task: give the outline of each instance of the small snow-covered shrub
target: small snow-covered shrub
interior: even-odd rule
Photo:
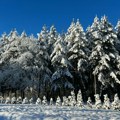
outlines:
[[[41,105],[42,103],[41,99],[39,98],[37,98],[36,103],[37,105]]]
[[[16,104],[16,97],[12,97],[11,100],[11,104]]]
[[[106,109],[110,109],[111,105],[110,107],[110,101],[107,94],[104,95],[104,99],[103,108]]]
[[[42,105],[47,105],[47,100],[45,96],[43,96]]]
[[[10,97],[7,97],[5,103],[6,104],[10,104],[11,102]]]
[[[56,106],[61,106],[61,100],[59,96],[58,95],[56,102]]]
[[[88,107],[91,108],[92,108],[92,101],[90,97],[88,97],[87,104]]]
[[[16,101],[17,104],[22,104],[22,98],[23,97],[19,96]]]
[[[94,95],[95,97],[95,108],[99,109],[103,106],[102,105],[99,94]]]
[[[26,96],[23,100],[22,104],[28,104],[29,102],[29,101],[27,97]]]

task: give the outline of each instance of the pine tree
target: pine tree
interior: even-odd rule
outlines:
[[[88,107],[91,108],[92,108],[92,101],[90,97],[88,97],[87,104]]]
[[[5,101],[5,104],[10,104],[11,102],[11,101],[10,97],[7,97]]]
[[[65,93],[66,88],[71,89],[73,89],[73,87],[70,81],[68,80],[71,79],[73,77],[70,72],[69,69],[70,66],[71,68],[71,65],[68,60],[66,54],[66,50],[64,41],[61,37],[60,35],[55,43],[55,47],[52,54],[51,55],[51,62],[54,69],[54,71],[52,77],[52,87],[53,91],[59,91],[59,94],[63,95],[61,94]]]
[[[74,91],[71,91],[70,101],[69,105],[72,106],[76,106],[76,102],[75,95]]]
[[[37,34],[38,38],[38,40],[43,42],[46,46],[48,49],[48,31],[46,26],[45,24],[42,28],[41,32]]]
[[[22,104],[28,104],[29,102],[29,101],[27,97],[26,96],[23,100]]]
[[[48,34],[48,51],[49,55],[51,55],[53,51],[55,46],[54,45],[55,41],[56,42],[58,35],[58,34],[55,27],[54,26],[53,24],[50,28],[50,30]]]
[[[56,106],[61,106],[61,100],[59,96],[58,95],[56,102]]]
[[[22,98],[23,97],[19,96],[16,101],[17,104],[22,104]]]
[[[116,27],[115,26],[116,30],[117,36],[120,41],[120,21],[118,21]]]
[[[42,105],[47,105],[47,100],[45,96],[43,96]]]
[[[79,90],[77,96],[77,105],[78,107],[83,108],[84,107],[83,102],[81,90]]]
[[[33,98],[30,98],[29,103],[32,104],[34,103]]]
[[[94,83],[95,94],[100,92],[97,85],[99,84],[99,88],[102,86],[105,86],[107,89],[109,85],[114,86],[114,83],[120,83],[117,76],[119,68],[118,66],[119,64],[119,57],[118,52],[115,47],[116,41],[117,41],[117,37],[112,26],[108,21],[106,17],[104,17],[106,16],[102,17],[100,22],[97,21],[99,20],[95,18],[94,23],[96,25],[95,27],[95,31],[92,31],[92,36],[93,40],[92,45],[93,43],[91,54],[89,58],[90,70],[90,72],[91,70],[93,75],[92,79],[94,79],[93,83]],[[90,28],[93,29],[93,26]],[[101,82],[102,85],[100,85]],[[97,82],[99,81],[100,83]]]
[[[50,98],[50,104],[48,105],[53,105],[53,98]]]
[[[119,94],[115,94],[114,98],[114,102],[113,100],[111,107],[113,108],[111,109],[118,110],[120,109],[120,101],[118,95]]]
[[[88,42],[85,35],[85,32],[84,32],[82,27],[80,23],[79,24],[79,20],[78,19],[76,23],[72,22],[72,23],[69,29],[68,30],[68,34],[66,36],[65,40],[67,43],[68,53],[67,51],[68,58],[70,62],[72,65],[71,72],[74,77],[74,79],[73,83],[76,89],[80,89],[81,88],[84,92],[86,88],[86,85],[85,85],[88,81],[87,72],[87,68],[88,64],[87,62],[89,50],[87,46],[88,46]]]
[[[68,106],[69,104],[68,98],[65,96],[63,96],[63,99],[62,106]]]
[[[37,56],[37,60],[38,58],[37,62],[39,63],[38,70],[39,68],[38,77],[38,93],[46,94],[46,97],[48,97],[50,92],[51,79],[51,75],[52,73],[49,67],[50,61],[50,57],[47,51],[46,41],[42,40],[38,37],[38,46],[39,50]],[[44,35],[45,34],[41,35],[44,36]]]
[[[42,103],[41,99],[39,98],[37,98],[36,103],[36,105],[41,105]]]
[[[95,108],[99,109],[103,106],[102,105],[99,94],[94,95],[95,97]]]
[[[16,104],[16,97],[12,97],[11,100],[11,104]]]
[[[105,94],[104,97],[104,101],[103,108],[106,109],[110,109],[111,108],[110,103],[110,101],[107,94]]]

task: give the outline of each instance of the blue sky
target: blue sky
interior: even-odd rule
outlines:
[[[19,33],[20,33],[24,30],[29,34],[33,33],[35,35],[39,32],[44,24],[46,24],[48,28],[52,25],[54,24],[58,31],[59,32],[64,31],[62,30],[66,31],[74,17],[75,19],[79,18],[81,23],[85,30],[87,26],[92,24],[93,20],[96,15],[99,17],[103,16],[104,14],[108,16],[109,21],[114,25],[116,25],[117,20],[120,19],[120,0],[0,0],[0,34],[4,32],[5,32],[9,33],[12,28],[16,28]]]

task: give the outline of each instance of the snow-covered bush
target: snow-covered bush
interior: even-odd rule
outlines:
[[[87,107],[90,108],[92,108],[93,104],[92,105],[92,101],[90,97],[88,97],[87,103]]]
[[[11,102],[11,101],[10,97],[7,97],[5,101],[5,104],[10,104]]]
[[[110,109],[111,108],[110,101],[107,94],[104,95],[104,99],[103,108],[106,109]]]
[[[79,90],[77,96],[77,106],[81,108],[84,107],[83,102],[81,90]]]
[[[71,96],[69,96],[70,103],[68,104],[71,106],[76,106],[76,102],[75,95],[74,91],[71,91]]]
[[[68,106],[69,105],[68,98],[65,96],[63,96],[63,99],[62,106]]]
[[[23,100],[22,104],[28,104],[29,102],[29,101],[27,97],[26,96]]]
[[[33,98],[30,98],[29,103],[32,104],[34,103]]]
[[[4,99],[1,95],[0,97],[0,103],[3,103],[4,101]]]
[[[16,104],[16,97],[12,97],[11,100],[11,104]]]
[[[94,97],[95,95],[95,108],[100,109],[102,106],[101,100],[99,94],[95,94]]]
[[[50,102],[49,105],[53,105],[53,98],[50,98]]]
[[[116,110],[120,109],[120,101],[118,95],[119,94],[115,94],[114,98],[114,102],[113,100],[111,107],[112,107],[112,109]]]
[[[22,98],[23,97],[19,96],[16,101],[17,104],[22,104]]]
[[[42,103],[41,99],[39,98],[37,98],[36,103],[37,105],[41,105]]]
[[[61,106],[61,100],[59,96],[58,95],[56,102],[56,106]]]
[[[46,96],[43,96],[42,105],[47,105],[48,104],[47,101]]]

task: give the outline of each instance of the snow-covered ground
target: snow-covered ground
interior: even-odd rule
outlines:
[[[81,109],[77,107],[65,107],[53,106],[49,106],[31,105],[7,105],[1,104],[0,107],[0,120],[120,120],[120,113],[119,111],[105,110],[99,110],[85,109]]]

